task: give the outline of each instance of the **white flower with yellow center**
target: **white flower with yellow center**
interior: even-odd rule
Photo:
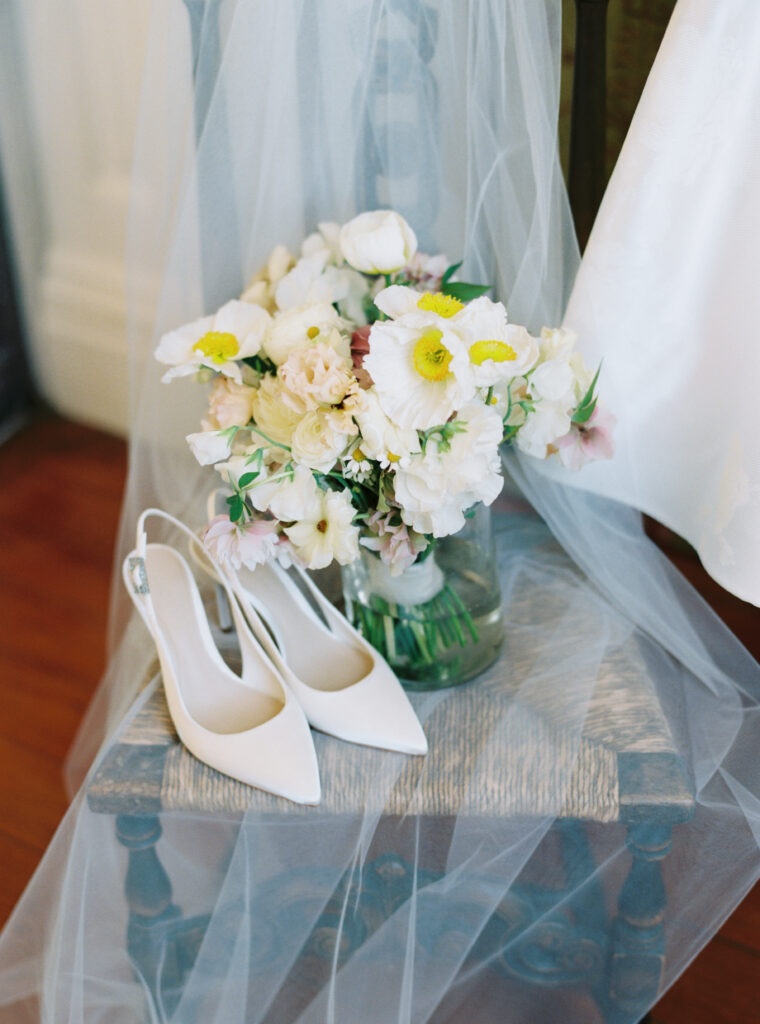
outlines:
[[[379,293],[374,301],[377,307],[388,317],[398,320],[422,311],[431,317],[431,324],[455,333],[467,347],[476,385],[485,389],[497,383],[527,373],[535,364],[539,355],[539,343],[522,326],[509,324],[506,310],[502,303],[494,302],[486,296],[481,296],[466,304],[442,292],[419,292],[405,286],[390,286]]]
[[[285,533],[293,544],[297,557],[310,569],[326,568],[334,559],[340,564],[345,565],[355,560],[359,553],[359,529],[353,524],[354,514],[349,491],[320,491],[320,499],[311,513],[292,526],[285,528]]]
[[[257,354],[271,322],[269,314],[261,307],[233,299],[220,308],[216,314],[201,319],[165,334],[161,339],[155,353],[156,360],[172,367],[162,376],[163,381],[194,374],[202,367],[206,367],[242,383],[239,361]]]
[[[372,377],[382,409],[390,419],[402,428],[424,430],[444,422],[474,394],[475,385],[467,349],[455,333],[439,326],[427,313],[420,311],[393,321],[376,322],[372,327],[369,338],[370,353],[364,358],[363,367]]]
[[[327,343],[351,366],[349,325],[336,311],[330,303],[322,302],[291,309],[277,314],[270,325],[262,344],[264,354],[278,366],[282,364],[294,350],[311,346],[316,343]]]

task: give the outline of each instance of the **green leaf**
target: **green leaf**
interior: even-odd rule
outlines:
[[[235,523],[241,521],[244,517],[245,506],[243,501],[238,494],[227,499],[230,508],[229,515],[231,521]]]
[[[238,481],[239,488],[244,489],[254,482],[260,474],[257,472],[249,472],[242,474]]]
[[[579,406],[571,418],[571,422],[577,424],[583,424],[587,423],[594,413],[597,403],[596,397],[590,404],[583,406]]]
[[[593,378],[593,379],[587,391],[579,404],[578,411],[593,402],[595,403],[594,393],[601,369],[601,361]]]
[[[462,302],[468,302],[483,295],[491,289],[491,285],[483,285],[461,282],[454,282],[452,283],[447,283],[443,290],[445,294]]]
[[[462,265],[463,261],[461,260],[457,263],[453,264],[447,268],[442,277],[442,285],[446,285],[457,271]]]

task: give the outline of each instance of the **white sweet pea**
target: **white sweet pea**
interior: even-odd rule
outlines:
[[[346,262],[355,269],[368,274],[382,274],[391,273],[404,267],[414,255],[417,249],[417,238],[403,217],[393,211],[380,210],[362,213],[342,227],[339,238],[341,251]]]
[[[544,459],[550,454],[549,446],[562,437],[570,430],[571,420],[569,413],[563,406],[545,400],[539,404],[536,409],[528,414],[525,422],[520,428],[515,439],[517,446],[528,454],[539,459]]]
[[[555,359],[569,360],[578,334],[566,328],[553,328],[543,327],[541,333],[539,363]]]
[[[271,321],[269,314],[261,307],[237,300],[231,300],[219,309],[215,315],[206,317],[167,333],[161,339],[155,353],[156,360],[172,367],[162,377],[163,382],[195,373],[203,366],[230,377],[238,383],[243,383],[238,361],[257,354]]]
[[[236,432],[236,428],[198,432],[187,435],[186,440],[193,454],[201,466],[214,465],[228,458],[230,454],[232,442]]]
[[[531,392],[536,396],[567,409],[575,404],[575,374],[566,360],[559,358],[541,363],[533,372],[530,377],[530,384]]]
[[[416,531],[440,537],[455,532],[464,525],[463,511],[480,501],[488,505],[499,495],[503,483],[498,449],[502,436],[502,423],[499,414],[476,401],[462,408],[456,421],[463,429],[452,435],[446,444],[436,441],[435,435],[428,441],[424,454],[413,456],[406,467],[399,467],[394,478],[395,499],[402,507],[402,519]]]
[[[456,334],[447,329],[444,321],[433,323],[428,313],[407,314],[396,321],[376,322],[372,327],[369,338],[369,354],[364,358],[363,367],[372,377],[381,406],[390,419],[403,428],[424,430],[444,422],[474,394],[475,385],[467,349]]]
[[[421,451],[418,432],[414,429],[405,429],[392,422],[382,409],[376,390],[372,388],[363,392],[364,398],[363,407],[353,414],[360,431],[359,447],[368,458],[379,462],[384,466],[406,465],[411,454]]]
[[[263,352],[278,366],[284,362],[293,350],[312,345],[315,341],[330,344],[350,366],[350,338],[347,332],[348,325],[329,302],[322,302],[291,309],[277,314],[270,323],[268,331],[263,340]]]
[[[320,500],[314,512],[284,531],[294,546],[296,554],[310,569],[326,568],[334,559],[340,564],[350,564],[359,554],[359,532],[353,521],[355,514],[348,491],[320,492]]]
[[[296,465],[290,468],[280,466],[266,471],[253,483],[248,491],[249,499],[257,510],[270,513],[281,522],[293,522],[312,517],[319,510],[320,500],[320,492],[312,473],[307,467]]]

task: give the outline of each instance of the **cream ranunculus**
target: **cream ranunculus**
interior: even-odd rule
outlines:
[[[293,432],[291,440],[291,451],[295,461],[311,469],[324,473],[329,471],[348,446],[350,439],[348,435],[335,430],[327,414],[321,410],[314,410],[301,417]]]
[[[293,350],[310,346],[316,342],[325,342],[335,349],[350,366],[350,335],[348,331],[349,325],[336,311],[330,303],[322,302],[292,309],[276,314],[262,343],[265,354],[278,366],[284,362]]]
[[[350,494],[346,491],[321,491],[321,500],[313,513],[284,531],[294,546],[297,556],[311,569],[326,568],[334,559],[340,564],[345,565],[355,560],[359,552],[359,531],[353,522],[355,513],[351,503]]]
[[[411,260],[417,249],[417,238],[408,223],[397,213],[387,210],[378,210],[361,214],[343,226],[339,236],[341,251],[346,262],[353,268],[367,274],[386,274],[399,270]]]
[[[364,358],[363,367],[372,377],[382,408],[391,420],[403,428],[424,430],[444,423],[474,394],[475,386],[467,348],[456,334],[446,328],[445,321],[422,311],[406,315],[395,321],[376,322],[372,327],[369,338],[369,354]]]
[[[224,429],[234,426],[245,426],[251,419],[253,412],[253,400],[257,389],[236,382],[226,377],[220,376],[215,379],[210,397],[208,410],[205,418],[200,422],[204,431]]]
[[[265,375],[262,379],[253,399],[253,418],[259,429],[276,443],[289,446],[293,432],[302,415],[285,402],[283,397],[284,385],[280,379],[272,375]]]

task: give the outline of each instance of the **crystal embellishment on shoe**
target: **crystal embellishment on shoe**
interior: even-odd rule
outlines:
[[[144,559],[139,556],[129,556],[127,561],[128,567],[128,574],[132,584],[132,588],[135,594],[144,595],[150,593],[150,591]]]
[[[168,707],[179,737],[191,753],[211,767],[248,784],[302,804],[318,804],[321,792],[317,761],[309,725],[300,706],[279,671],[252,632],[231,590],[227,595],[237,631],[243,665],[240,676],[225,663],[216,647],[198,588],[185,558],[170,544],[147,544],[143,527],[146,517],[159,516],[194,539],[194,534],[180,522],[160,510],[147,509],[139,519],[137,548],[123,562],[123,579],[132,599],[156,644]]]

